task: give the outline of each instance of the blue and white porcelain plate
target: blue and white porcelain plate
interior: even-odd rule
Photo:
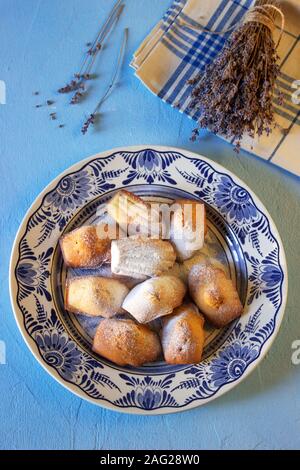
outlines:
[[[247,186],[226,169],[202,156],[183,150],[172,148],[138,146],[107,151],[76,164],[53,181],[37,198],[26,215],[17,234],[11,258],[10,279],[11,298],[16,319],[24,338],[35,357],[53,377],[68,389],[82,398],[108,408],[129,413],[156,414],[176,412],[202,405],[225,393],[243,380],[263,358],[275,338],[282,320],[287,296],[287,271],[284,250],[277,230],[265,207]],[[63,308],[63,288],[66,271],[63,264],[58,241],[61,235],[94,219],[97,209],[118,190],[124,187],[148,199],[172,200],[181,196],[203,200],[207,209],[209,237],[218,255],[223,261],[236,285],[245,308],[243,316],[224,329],[207,331],[204,357],[201,363],[187,366],[171,366],[161,362],[138,368],[119,367],[93,353],[91,347],[93,324],[85,328],[84,319],[69,315]]]

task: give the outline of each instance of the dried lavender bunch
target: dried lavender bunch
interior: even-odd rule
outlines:
[[[122,0],[117,0],[108,17],[98,33],[93,43],[87,43],[88,48],[81,66],[79,72],[75,73],[73,79],[63,87],[62,87],[57,91],[63,94],[72,92],[76,92],[71,99],[70,104],[77,104],[82,98],[86,90],[86,81],[92,78],[91,74],[92,68],[100,51],[102,50],[104,42],[118,20],[123,10],[124,5],[121,4]]]
[[[99,110],[104,102],[112,92],[117,82],[121,68],[123,63],[128,37],[128,30],[129,29],[125,28],[123,37],[115,70],[111,80],[108,87],[96,106],[93,112],[89,116],[84,123],[81,130],[81,131],[84,136],[87,132],[90,126],[95,124],[96,117]]]
[[[198,128],[194,129],[191,139],[195,141],[201,128],[207,128],[216,134],[220,134],[235,143],[235,150],[239,151],[241,138],[245,135],[252,137],[265,133],[269,135],[275,125],[273,106],[273,97],[275,82],[279,72],[278,57],[271,30],[263,24],[249,21],[237,28],[230,36],[223,49],[215,61],[208,66],[203,74],[188,83],[194,85],[191,95],[192,99],[189,107],[191,111],[199,113]],[[266,4],[276,6],[277,2],[270,0],[258,0],[255,5],[260,7]],[[276,14],[275,10],[268,8],[267,14],[274,20]]]

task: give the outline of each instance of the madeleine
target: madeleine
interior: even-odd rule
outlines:
[[[127,319],[107,319],[100,322],[95,335],[93,343],[93,351],[118,365],[123,366],[129,365],[136,367],[140,366],[146,363],[155,361],[161,355],[161,347],[158,335],[147,326],[136,324],[133,320]]]
[[[161,333],[161,338],[164,357],[166,362],[172,364],[189,364],[201,362],[202,354],[205,340],[204,325],[204,317],[199,312],[196,306],[190,303],[190,304],[180,306],[174,310],[173,314],[163,318],[162,321],[163,326]]]
[[[100,316],[109,318],[115,315],[115,314],[123,312],[122,308],[122,304],[129,291],[128,287],[117,279],[108,278],[96,276],[85,276],[83,277],[75,277],[66,281],[65,300],[65,307],[68,311],[79,314],[83,314],[91,316]]]
[[[189,290],[191,297],[210,323],[216,327],[221,328],[240,316],[242,314],[243,308],[235,287],[230,279],[228,279],[224,271],[206,262],[193,266],[188,277]]]

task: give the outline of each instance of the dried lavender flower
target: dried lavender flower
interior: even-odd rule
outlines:
[[[73,96],[70,102],[70,104],[74,105],[75,104],[79,103],[79,102],[83,95],[83,93],[79,91],[77,91]]]
[[[87,47],[89,47],[79,71],[73,75],[75,79],[72,80],[63,87],[59,88],[58,92],[63,94],[72,92],[76,92],[69,103],[76,104],[80,102],[84,94],[83,92],[77,93],[78,90],[85,90],[84,82],[92,78],[91,71],[99,52],[102,48],[104,42],[118,20],[123,10],[122,0],[117,0],[108,17],[98,33],[93,43],[87,43]]]
[[[189,109],[194,112],[200,114],[198,121],[199,129],[206,128],[231,140],[235,143],[235,150],[239,152],[241,139],[245,135],[252,136],[265,134],[269,135],[275,124],[273,106],[273,99],[275,84],[279,72],[278,57],[271,30],[263,24],[252,21],[249,21],[237,28],[230,36],[221,52],[214,62],[207,66],[203,74],[188,82],[193,86]],[[254,7],[262,7],[267,4],[276,5],[276,0],[257,0]],[[274,19],[276,14],[275,10],[269,8],[268,15]],[[199,134],[195,130],[193,131],[191,139],[195,141]]]
[[[128,31],[127,27],[124,31],[124,33],[120,50],[114,73],[108,87],[106,91],[98,103],[94,110],[89,116],[87,120],[85,121],[81,130],[82,134],[84,135],[87,133],[89,126],[95,123],[96,116],[103,103],[108,97],[112,93],[113,89],[117,82],[118,77],[123,63],[128,37]]]
[[[82,134],[85,135],[88,130],[89,126],[94,124],[95,122],[95,115],[93,112],[87,119],[84,124],[81,130]]]

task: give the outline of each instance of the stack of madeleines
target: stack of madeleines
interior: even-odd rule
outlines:
[[[192,257],[203,246],[207,229],[204,203],[192,200],[176,200],[176,209],[171,215],[170,229],[166,240],[161,216],[157,218],[156,233],[149,236],[149,223],[155,215],[149,203],[128,191],[120,190],[107,204],[107,211],[112,222],[111,227],[108,222],[79,228],[61,237],[60,244],[65,264],[69,267],[84,269],[110,265],[110,277],[86,275],[67,279],[65,291],[65,307],[69,312],[101,318],[93,342],[93,351],[121,366],[129,365],[135,367],[163,358],[169,364],[188,364],[201,362],[205,337],[204,330],[205,320],[217,328],[221,328],[242,314],[243,308],[234,285],[222,269],[216,267],[206,258],[202,258],[189,269],[186,283],[176,273],[175,264],[184,262]],[[190,235],[197,228],[197,248],[190,244]],[[138,234],[129,236],[130,224],[138,225]],[[191,209],[191,218],[187,219],[184,210],[187,204]],[[194,227],[196,211],[198,217],[198,225]]]

